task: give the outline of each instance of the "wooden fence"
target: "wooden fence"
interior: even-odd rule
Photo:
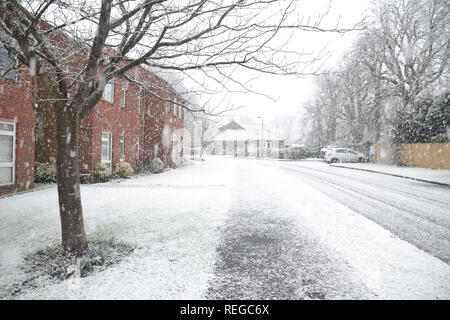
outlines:
[[[436,169],[445,169],[450,170],[450,143],[417,143],[415,144],[395,144],[389,145],[379,144],[375,144],[374,147],[376,151],[372,159],[373,162],[382,163],[395,163],[399,165],[420,167]]]

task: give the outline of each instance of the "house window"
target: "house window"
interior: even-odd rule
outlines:
[[[14,63],[13,59],[12,61],[8,53],[4,47],[0,44],[0,77],[10,78],[15,79],[17,78],[17,73],[14,67],[16,63]]]
[[[12,184],[14,183],[15,171],[15,123],[5,122],[0,122],[0,185]]]
[[[112,134],[109,132],[103,132],[102,134],[101,155],[101,162],[106,165],[109,170],[112,170]]]
[[[125,162],[125,137],[123,134],[120,138],[120,162]]]
[[[181,105],[179,105],[178,116],[179,114],[179,119],[182,119],[182,109]]]
[[[177,116],[177,106],[175,103],[173,106],[174,113],[175,119]]]
[[[122,88],[122,94],[120,104],[122,108],[125,108],[126,106],[126,96],[127,90],[126,88]]]
[[[113,80],[110,80],[105,86],[102,98],[106,101],[110,103],[113,103],[114,101],[114,84]]]

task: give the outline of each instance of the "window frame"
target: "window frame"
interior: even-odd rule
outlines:
[[[121,108],[125,109],[126,107],[126,98],[127,90],[126,88],[122,88],[122,93],[120,101],[120,104]]]
[[[108,103],[113,104],[114,102],[114,79],[110,79],[105,85],[102,95],[102,100],[103,100]],[[108,99],[107,93],[107,89],[108,85],[111,85],[111,100]]]
[[[112,173],[112,134],[111,132],[103,131],[102,130],[101,143],[101,163],[104,164],[109,164],[109,168]],[[103,149],[102,151],[103,145],[103,141],[107,141],[109,140],[109,148],[108,152],[109,160],[104,160],[102,159]],[[104,133],[109,135],[109,139],[107,139],[103,138]]]
[[[14,121],[8,121],[0,120],[0,124],[1,123],[14,126],[12,131],[6,131],[0,130],[0,135],[11,136],[13,137],[12,145],[13,151],[12,149],[13,153],[12,162],[10,162],[0,163],[0,167],[3,168],[7,168],[11,167],[12,169],[12,177],[11,182],[4,183],[0,183],[0,186],[4,186],[11,185],[15,184],[16,162],[16,129],[17,123]]]

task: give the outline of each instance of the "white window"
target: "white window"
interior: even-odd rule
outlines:
[[[106,165],[109,169],[110,170],[112,170],[112,134],[109,132],[103,132],[102,134],[101,155],[101,162]]]
[[[182,109],[181,105],[179,105],[178,116],[179,114],[179,119],[183,118],[182,117]]]
[[[125,108],[126,106],[126,96],[127,90],[126,88],[122,88],[122,94],[120,104],[122,108]]]
[[[114,82],[115,81],[111,80],[105,85],[102,98],[106,101],[110,103],[113,103],[114,101]]]
[[[125,162],[125,137],[123,134],[120,138],[120,162]]]
[[[0,185],[13,184],[15,179],[15,133],[16,129],[15,127],[15,123],[11,122],[0,122]]]
[[[173,106],[174,113],[175,119],[177,116],[177,106],[175,103]]]

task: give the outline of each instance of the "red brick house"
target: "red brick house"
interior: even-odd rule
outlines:
[[[100,162],[105,164],[112,170],[117,162],[129,162],[134,169],[150,163],[157,156],[169,167],[181,159],[183,155],[182,143],[184,132],[184,109],[173,101],[181,101],[167,82],[144,68],[136,68],[135,75],[144,88],[131,83],[124,79],[115,79],[106,85],[102,99],[95,108],[82,120],[80,140],[80,174],[91,174],[95,163]],[[35,89],[31,88],[30,81],[17,81],[17,77],[0,76],[0,195],[34,188],[34,161],[47,162],[51,156],[56,156],[56,115],[51,103],[45,101],[46,94],[37,84]],[[7,56],[0,51],[0,65],[5,63]]]
[[[32,91],[27,83],[23,81],[19,81],[16,73],[11,71],[3,74],[9,62],[6,54],[0,46],[0,81],[0,195],[34,188],[35,131],[35,113],[32,106]]]
[[[100,162],[105,164],[112,170],[117,162],[129,162],[134,169],[149,164],[154,158],[159,157],[168,166],[172,165],[181,159],[182,154],[181,143],[176,143],[183,140],[183,130],[184,112],[181,106],[174,103],[177,99],[172,89],[165,81],[143,68],[136,68],[135,75],[143,87],[135,85],[124,79],[115,79],[106,85],[102,99],[97,105],[83,120],[81,126],[79,157],[80,174],[91,174],[95,164]],[[56,156],[56,115],[52,105],[43,103],[37,107],[36,132],[36,161],[45,162],[52,156]]]

